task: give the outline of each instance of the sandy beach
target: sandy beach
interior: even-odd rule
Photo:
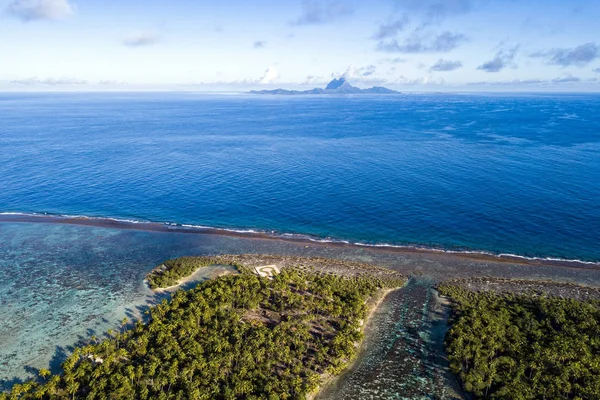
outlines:
[[[164,288],[153,289],[153,292],[158,293],[171,293],[180,289],[184,289],[191,283],[198,283],[208,279],[211,279],[222,276],[236,273],[235,269],[225,266],[210,266],[206,267],[200,267],[190,275],[181,279],[174,285]]]

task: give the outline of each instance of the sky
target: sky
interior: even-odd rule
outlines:
[[[600,91],[600,0],[220,0],[0,0],[0,91],[47,90],[162,90],[234,91],[261,88],[308,88],[324,86],[331,79],[343,76],[358,87],[383,86],[401,90],[428,91]]]

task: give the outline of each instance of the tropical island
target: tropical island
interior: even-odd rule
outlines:
[[[190,257],[164,262],[147,276],[148,283],[157,289],[183,278],[195,269],[215,265],[229,265],[235,267],[236,273],[206,281],[187,291],[178,290],[171,298],[149,309],[147,323],[139,321],[129,329],[125,320],[121,329],[109,332],[105,340],[91,339],[88,344],[77,348],[62,366],[62,374],[53,375],[47,370],[40,370],[40,379],[15,385],[9,393],[0,394],[0,399],[223,399],[245,398],[252,399],[304,399],[315,392],[327,378],[340,373],[354,357],[369,310],[390,290],[401,287],[407,280],[395,271],[354,263],[309,259],[285,258],[276,266],[257,266],[265,260],[272,262],[274,257],[221,256],[217,257]],[[333,273],[342,266],[347,267],[342,274]]]
[[[250,91],[251,94],[274,95],[329,95],[352,94],[383,94],[388,95],[397,94],[401,94],[401,92],[396,91],[380,86],[375,86],[370,88],[364,89],[359,88],[350,84],[344,77],[340,77],[329,82],[325,88],[316,88],[302,91],[296,90],[290,90],[282,89]]]
[[[147,274],[146,283],[154,292],[170,291],[171,297],[148,309],[145,320],[132,323],[124,320],[120,328],[109,331],[104,339],[90,338],[67,358],[58,375],[42,368],[37,379],[14,385],[10,391],[0,394],[0,400],[20,399],[306,399],[321,395],[320,390],[343,376],[362,350],[363,331],[372,313],[391,292],[400,299],[399,308],[416,299],[411,293],[421,278],[416,274],[409,280],[399,272],[369,264],[329,258],[264,255],[251,254],[177,258],[163,262]],[[464,391],[479,399],[600,399],[600,288],[549,281],[480,277],[448,280],[436,285],[437,292],[450,313],[442,322],[445,327],[445,368],[451,371]],[[198,272],[227,266],[228,270],[183,291],[182,285]],[[407,363],[406,358],[394,362]]]

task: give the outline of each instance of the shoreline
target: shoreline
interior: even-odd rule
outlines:
[[[407,284],[405,282],[405,285],[401,287],[380,289],[377,293],[367,301],[367,308],[365,317],[361,326],[361,332],[364,335],[362,340],[357,343],[357,351],[354,358],[349,363],[343,371],[337,375],[328,375],[320,386],[316,392],[308,396],[306,400],[317,400],[321,394],[325,392],[331,385],[335,385],[339,380],[353,369],[360,358],[360,357],[364,355],[367,337],[365,332],[369,324],[372,320],[372,316],[379,308],[390,293],[400,290]]]
[[[180,289],[184,289],[183,286],[191,282],[196,282],[200,283],[204,280],[211,279],[215,279],[227,275],[231,274],[235,274],[235,272],[227,270],[226,268],[223,268],[222,271],[218,272],[213,268],[203,266],[198,268],[191,274],[187,276],[180,278],[175,285],[170,286],[165,288],[160,288],[152,289],[149,285],[147,279],[144,279],[144,283],[148,289],[155,293],[159,294],[166,293],[173,293]],[[215,276],[211,276],[210,272],[214,272]],[[208,271],[209,273],[208,275],[204,274]]]
[[[248,230],[240,230],[161,222],[150,222],[101,217],[75,216],[9,212],[0,213],[0,222],[25,223],[45,223],[87,226],[103,228],[156,232],[213,235],[241,238],[284,242],[324,247],[357,249],[362,248],[377,252],[404,255],[440,255],[464,261],[502,263],[532,266],[549,266],[582,269],[600,270],[600,262],[537,257],[530,257],[512,254],[495,254],[483,251],[461,250],[448,250],[405,245],[353,243],[342,240],[331,240],[319,238],[313,238],[308,235],[280,234]]]

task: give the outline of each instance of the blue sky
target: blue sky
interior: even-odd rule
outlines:
[[[148,89],[215,90],[243,90],[252,88],[321,86],[332,78],[344,75],[354,84],[363,87],[377,85],[414,91],[503,90],[600,91],[600,0],[393,0],[347,1],[331,0],[235,0],[231,1],[175,0],[0,0],[0,90],[125,90]]]

